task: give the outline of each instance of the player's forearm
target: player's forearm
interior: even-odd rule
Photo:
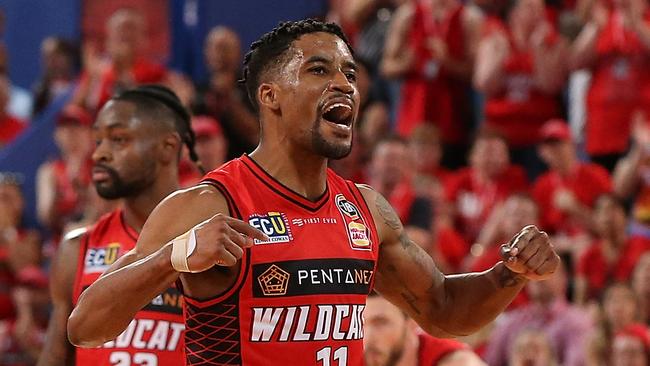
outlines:
[[[458,335],[466,335],[476,332],[495,318],[507,307],[528,281],[523,277],[510,271],[501,262],[489,270],[479,273],[472,273],[446,276],[444,286],[446,300],[440,316],[441,328],[451,334]]]
[[[171,245],[166,245],[156,252],[145,258],[136,261],[102,277],[82,293],[80,298],[68,321],[68,336],[72,344],[82,347],[95,347],[114,339],[126,328],[137,312],[171,285],[178,278],[179,273],[173,269],[170,259],[171,253]]]

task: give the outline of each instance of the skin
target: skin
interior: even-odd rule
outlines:
[[[648,362],[647,358],[648,356],[644,346],[641,340],[631,336],[622,335],[620,336],[616,336],[613,342],[612,349],[612,366],[646,366]]]
[[[109,101],[101,110],[93,127],[96,146],[92,156],[95,165],[93,173],[113,170],[117,176],[93,175],[94,183],[99,192],[111,193],[116,191],[118,180],[124,185],[141,188],[131,190],[129,196],[111,194],[115,198],[123,198],[124,219],[129,226],[137,230],[141,229],[148,215],[161,200],[178,187],[177,174],[177,156],[181,146],[179,135],[170,128],[161,128],[163,124],[138,116],[135,105],[130,102],[120,101]],[[53,306],[44,347],[37,365],[73,365],[74,348],[68,341],[66,331],[67,320],[72,310],[73,288],[78,262],[80,239],[85,230],[81,229],[69,233],[63,240],[53,261],[50,290]]]
[[[73,344],[86,347],[95,346],[118,335],[128,324],[137,310],[180,276],[185,294],[197,298],[206,298],[217,294],[234,282],[244,248],[252,246],[252,238],[264,239],[264,235],[247,224],[230,217],[224,198],[213,187],[199,186],[172,194],[154,210],[144,227],[135,250],[114,264],[109,274],[105,275],[84,292],[68,323],[69,337]],[[355,67],[353,58],[344,42],[333,34],[317,32],[303,35],[292,43],[290,61],[278,71],[261,75],[257,92],[262,128],[261,142],[251,156],[261,167],[287,187],[309,199],[317,198],[326,190],[327,158],[345,156],[351,148],[352,126],[344,128],[324,120],[322,114],[329,102],[342,101],[351,106],[354,119],[358,113],[359,97],[355,81]],[[484,273],[445,276],[437,269],[430,256],[408,238],[394,211],[383,197],[367,186],[360,187],[378,229],[379,255],[375,289],[413,318],[427,332],[440,335],[467,334],[477,330],[497,316],[529,279],[545,278],[555,271],[559,261],[546,236],[533,227],[527,227],[513,243],[510,260]],[[196,231],[197,247],[188,260],[189,268],[199,273],[178,273],[170,264],[171,240],[192,228]],[[215,264],[224,267],[222,271],[214,270]]]

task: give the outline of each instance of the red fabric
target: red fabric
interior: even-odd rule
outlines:
[[[135,315],[134,319],[123,333],[114,341],[108,342],[99,348],[76,348],[76,365],[80,366],[147,364],[165,366],[184,365],[183,336],[184,322],[180,295],[176,289],[170,287]],[[114,263],[127,252],[134,248],[139,234],[125,223],[122,210],[117,210],[103,216],[82,238],[79,250],[79,256],[72,301],[75,305],[81,293],[92,284]]]
[[[501,31],[506,33],[510,41],[511,52],[504,65],[504,81],[505,87],[503,91],[487,98],[485,105],[485,124],[505,135],[510,146],[521,147],[536,144],[539,140],[539,129],[545,121],[560,116],[560,107],[557,95],[548,95],[535,87],[532,53],[527,49],[517,49],[512,39],[512,34],[501,24]],[[558,34],[554,31],[545,41],[550,44],[557,42]],[[492,24],[493,29],[499,27]]]
[[[443,358],[456,351],[470,349],[467,345],[452,339],[439,339],[423,333],[418,335],[419,342],[418,359],[418,366],[436,366]]]
[[[319,199],[309,200],[283,185],[247,155],[229,162],[208,174],[204,181],[213,185],[223,193],[234,215],[266,232],[272,241],[259,243],[244,252],[239,276],[234,286],[218,297],[202,300],[186,299],[187,345],[188,365],[204,365],[203,359],[232,360],[227,364],[258,365],[318,365],[346,352],[348,365],[363,365],[363,343],[361,329],[361,312],[374,282],[373,278],[379,249],[378,234],[370,211],[357,187],[328,170],[326,190]],[[332,272],[336,277],[322,281],[319,274]],[[214,332],[214,324],[223,324],[221,332]],[[333,269],[343,273],[338,278]],[[303,276],[310,272],[317,277]],[[272,313],[277,315],[265,321]]]
[[[179,164],[179,184],[181,188],[185,188],[193,186],[200,182],[201,178],[203,177],[194,163],[188,160],[182,159]]]
[[[458,228],[468,242],[473,243],[475,239],[495,204],[504,200],[511,194],[527,190],[528,186],[526,175],[523,168],[511,164],[494,182],[484,183],[479,182],[472,167],[459,170],[451,180],[447,193],[448,200],[453,203],[456,208],[458,220]]]
[[[591,85],[587,96],[586,151],[590,154],[604,154],[625,152],[628,146],[630,134],[630,121],[632,113],[641,106],[640,90],[650,82],[650,78],[647,71],[650,67],[650,60],[647,49],[645,49],[635,32],[624,28],[621,21],[621,14],[614,10],[610,13],[609,20],[597,39],[596,48],[597,59],[592,69]],[[650,22],[650,12],[645,15],[646,22]]]
[[[407,40],[409,46],[415,53],[416,61],[414,69],[407,76],[402,87],[397,123],[397,132],[403,136],[409,136],[413,128],[425,121],[431,122],[437,125],[441,132],[443,142],[458,142],[462,140],[463,136],[461,116],[463,105],[459,105],[463,99],[463,86],[453,79],[437,61],[433,60],[433,56],[427,46],[427,40],[431,38],[439,38],[445,41],[450,56],[461,61],[465,56],[464,33],[462,22],[462,15],[464,7],[460,5],[449,13],[446,18],[439,22],[432,17],[432,10],[425,1],[416,1],[414,14]]]
[[[25,122],[18,118],[7,114],[4,118],[0,119],[0,148],[5,145],[7,145],[13,141],[24,129],[26,126]]]
[[[58,159],[52,163],[56,189],[56,211],[58,216],[63,217],[67,217],[81,212],[83,208],[80,201],[81,198],[78,193],[84,190],[90,183],[92,165],[92,161],[88,160],[76,177],[70,177],[65,161]]]
[[[538,177],[533,186],[533,196],[539,206],[541,215],[541,225],[545,230],[553,232],[563,232],[569,234],[574,234],[584,231],[582,225],[569,219],[565,213],[555,208],[553,204],[554,193],[561,188],[567,189],[573,193],[579,202],[588,207],[592,207],[596,198],[601,195],[612,191],[612,182],[609,173],[603,168],[597,164],[585,163],[579,163],[576,167],[574,173],[567,177],[563,177],[554,171],[550,171]]]
[[[403,179],[393,190],[388,200],[402,222],[405,223],[409,222],[410,210],[416,197],[415,192],[411,183],[410,179]]]
[[[619,258],[612,263],[608,263],[603,250],[602,243],[599,241],[594,242],[581,256],[577,264],[576,274],[586,278],[588,285],[588,298],[597,300],[598,296],[608,283],[608,281],[627,281],[630,277],[635,265],[642,254],[650,249],[650,240],[640,237],[631,237],[624,243],[624,247],[621,248]]]
[[[437,234],[435,240],[437,250],[447,263],[451,266],[453,271],[457,272],[460,271],[462,263],[469,252],[469,246],[460,233],[459,233],[451,227],[444,227],[437,230]]]

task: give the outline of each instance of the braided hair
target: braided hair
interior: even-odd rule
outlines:
[[[260,82],[262,76],[272,70],[281,67],[284,63],[288,50],[296,39],[305,34],[320,32],[330,33],[338,37],[343,40],[352,54],[354,54],[352,47],[342,29],[336,23],[326,23],[313,19],[306,20],[281,22],[276,28],[265,34],[258,40],[252,43],[249,51],[244,58],[243,78],[239,81],[245,85],[249,99],[256,110],[259,110],[256,95]]]
[[[187,146],[189,152],[189,156],[203,175],[206,172],[195,150],[196,137],[194,132],[191,127],[191,117],[189,112],[182,104],[177,95],[167,87],[156,84],[148,84],[125,90],[113,97],[112,100],[119,101],[128,101],[133,103],[139,108],[155,113],[161,109],[165,110],[168,119],[170,114],[174,122],[174,128],[179,135],[183,143]]]

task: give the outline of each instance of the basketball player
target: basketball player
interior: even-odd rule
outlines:
[[[178,188],[178,159],[183,143],[193,152],[194,136],[189,126],[189,116],[173,93],[166,88],[154,86],[144,86],[124,92],[113,98],[101,110],[94,125],[96,147],[92,157],[94,162],[92,173],[93,182],[99,195],[107,200],[123,199],[123,207],[104,216],[91,228],[70,233],[64,240],[54,261],[51,290],[54,304],[45,345],[38,365],[69,365],[75,352],[69,344],[66,335],[66,322],[73,305],[81,292],[92,283],[119,257],[134,247],[140,230],[149,214],[163,198]],[[177,289],[166,286],[137,312],[123,334],[99,348],[89,349],[76,349],[76,365],[124,365],[179,365],[184,363],[182,333],[183,329],[182,306]]]
[[[349,44],[338,26],[308,20],[283,23],[253,44],[245,60],[244,77],[250,97],[258,109],[261,123],[261,140],[255,151],[208,173],[202,185],[172,194],[153,211],[142,231],[135,250],[123,257],[82,295],[68,322],[71,343],[85,347],[97,346],[121,333],[141,307],[177,280],[185,297],[187,365],[359,365],[363,364],[362,319],[367,295],[373,288],[410,315],[426,331],[435,335],[471,334],[496,317],[530,279],[547,278],[560,262],[545,234],[528,225],[503,250],[508,259],[483,273],[443,276],[429,256],[406,236],[401,223],[387,201],[373,190],[342,179],[327,168],[327,160],[341,158],[350,153],[353,128],[359,106],[354,59]]]

